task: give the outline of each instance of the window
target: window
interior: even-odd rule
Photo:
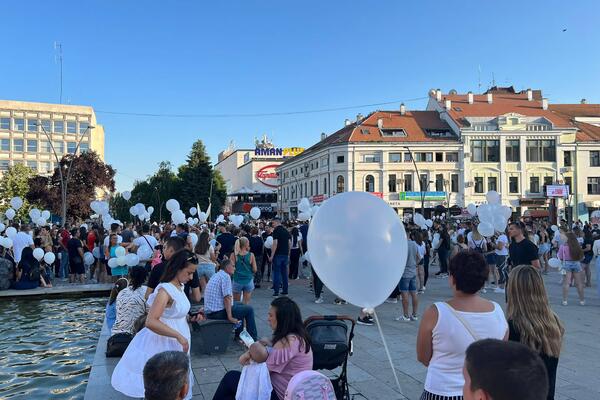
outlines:
[[[433,153],[429,152],[425,153],[426,152],[417,152],[419,153],[415,153],[415,161],[420,162],[432,162],[433,160]]]
[[[52,153],[52,149],[51,146],[50,141],[46,140],[41,142],[41,152],[50,153]]]
[[[514,176],[510,176],[512,177],[509,177],[509,193],[519,193],[519,190],[518,177]]]
[[[62,155],[64,152],[64,142],[60,141],[55,141],[54,144],[54,149],[58,155]]]
[[[540,178],[538,177],[530,177],[530,192],[533,193],[540,193]]]
[[[33,153],[37,153],[38,151],[38,141],[36,140],[27,139],[27,152]]]
[[[328,194],[327,179],[328,178],[324,178],[323,181],[323,190],[324,194]]]
[[[10,130],[10,118],[0,118],[0,129],[5,130]]]
[[[473,140],[471,144],[472,160],[474,162],[498,162],[500,158],[499,153],[500,149],[498,140]]]
[[[395,174],[391,174],[389,175],[388,176],[388,191],[392,193],[396,193],[397,191],[397,183],[396,176]]]
[[[14,130],[20,131],[24,131],[25,129],[25,124],[24,119],[14,119]]]
[[[600,194],[600,177],[588,177],[588,183],[587,181],[588,190],[588,194]]]
[[[337,163],[339,164],[343,164],[344,162],[344,156],[342,155],[338,155],[337,158]]]
[[[545,176],[543,181],[544,186],[552,185],[553,183],[553,177],[551,176]]]
[[[77,142],[67,142],[67,153],[70,154],[75,154],[77,145]]]
[[[64,133],[64,121],[59,120],[55,120],[54,123],[54,132],[57,133]]]
[[[307,196],[308,196],[307,183],[308,182],[304,182],[304,195]]]
[[[520,141],[518,140],[507,140],[506,143],[506,161],[509,162],[519,162],[520,160]]]
[[[570,151],[565,151],[563,154],[563,162],[565,167],[569,167],[572,166],[572,152]]]
[[[80,145],[79,149],[80,153],[88,152],[89,150],[89,143],[85,142],[81,142]]]
[[[435,161],[438,162],[443,162],[443,153],[437,152],[435,154]]]
[[[18,152],[23,152],[24,150],[24,140],[22,139],[13,139],[13,151]]]
[[[372,175],[367,175],[365,178],[365,191],[368,192],[373,192],[375,191],[375,187],[374,178]]]
[[[318,195],[319,193],[319,184],[318,180],[319,179],[315,180],[315,194]]]
[[[428,185],[428,178],[427,174],[422,174],[420,175],[419,190],[422,191],[427,191]]]
[[[411,175],[404,175],[404,190],[405,192],[409,192],[413,191],[413,176]]]
[[[600,166],[600,151],[590,151],[590,166],[592,167],[596,167]]]
[[[1,139],[0,144],[0,149],[3,151],[10,151],[10,139]]]
[[[313,190],[313,183],[311,180],[310,185],[310,196],[313,196],[314,195]]]
[[[382,131],[381,129],[382,136],[387,137],[407,137],[406,132],[402,129],[383,129]]]
[[[412,162],[412,157],[410,152],[406,152],[408,153],[404,153],[404,162]]]
[[[556,151],[555,140],[527,140],[527,161],[532,162],[556,162]]]
[[[435,183],[435,190],[439,192],[445,191],[444,190],[444,179],[443,174],[436,174]]]
[[[68,133],[76,134],[77,132],[77,128],[76,130],[77,125],[75,121],[68,121],[67,124],[67,133]]]
[[[345,189],[344,184],[344,177],[340,175],[340,176],[337,177],[336,182],[336,193],[343,193]],[[339,157],[338,158],[339,160]]]
[[[475,187],[475,193],[484,193],[483,184],[483,177],[476,177],[474,178],[475,184],[474,189]]]
[[[380,158],[378,154],[364,154],[363,157],[363,162],[368,163],[375,163],[380,162]]]
[[[488,177],[487,182],[488,186],[487,190],[490,191],[497,191],[497,178],[495,177]]]
[[[43,129],[46,133],[51,133],[51,127],[52,129],[51,120],[43,119],[45,120],[41,120],[41,125]]]
[[[303,195],[303,187],[301,183],[300,186],[300,191],[299,191],[300,193],[300,197],[304,196]]]
[[[32,132],[38,132],[38,120],[36,119],[28,119],[27,122],[27,131]]]
[[[37,161],[36,161],[31,160],[26,162],[27,167],[28,167],[37,173],[38,165]]]
[[[88,133],[88,129],[90,125],[89,124],[88,122],[80,122],[79,125],[79,134],[83,135],[84,134]]]
[[[40,165],[42,174],[43,173],[47,173],[52,172],[52,170],[51,163],[47,162],[41,162]]]
[[[401,162],[402,160],[402,153],[389,153],[389,161],[390,163],[394,163]]]
[[[451,177],[451,192],[454,193],[458,193],[459,191],[459,175],[457,174],[452,174]]]
[[[9,168],[9,161],[7,160],[0,160],[0,171],[7,171]]]
[[[450,153],[446,153],[446,162],[458,162],[458,153],[456,152],[448,152]]]

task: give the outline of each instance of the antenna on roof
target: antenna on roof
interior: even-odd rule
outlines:
[[[492,87],[496,86],[495,77],[493,71],[492,74]]]

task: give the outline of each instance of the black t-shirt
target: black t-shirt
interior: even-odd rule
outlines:
[[[521,242],[512,241],[509,246],[509,255],[511,263],[513,267],[524,264],[525,265],[531,265],[533,261],[538,259],[538,249],[536,245],[528,239],[524,238]]]
[[[147,286],[154,290],[161,282],[160,280],[165,271],[166,265],[164,262],[162,262],[153,267],[149,277]],[[184,291],[188,296],[191,289],[200,287],[199,280],[199,276],[195,270],[193,276],[189,282],[184,285]]]
[[[307,241],[308,235],[309,226],[308,224],[304,224],[300,226],[299,230],[302,235],[302,248],[303,252],[307,252],[307,245],[308,239]]]
[[[218,236],[216,240],[221,246],[219,253],[219,261],[225,256],[229,256],[232,251],[233,253],[235,243],[237,239],[234,235],[228,232],[225,232]]]
[[[275,228],[272,235],[274,240],[277,240],[277,246],[276,251],[274,255],[283,255],[288,256],[289,250],[289,245],[290,235],[288,231],[282,226],[280,225]]]
[[[77,264],[81,264],[83,261],[81,256],[79,253],[78,249],[83,247],[81,242],[79,239],[75,238],[71,238],[67,243],[67,249],[69,257],[69,261],[72,263]]]
[[[593,246],[594,242],[593,238],[589,238],[591,239],[584,239],[584,242],[582,247],[584,248],[588,245],[590,246],[590,250],[584,252],[584,255],[588,257],[592,257],[593,255]]]
[[[250,251],[256,256],[254,257],[262,256],[263,252],[263,241],[261,237],[257,235],[249,237]]]
[[[122,243],[130,243],[132,240],[134,236],[133,232],[130,230],[128,229],[121,231]]]

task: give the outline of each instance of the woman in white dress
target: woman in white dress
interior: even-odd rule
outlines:
[[[160,283],[147,301],[150,307],[146,322],[146,327],[136,334],[112,374],[111,381],[113,388],[129,397],[144,398],[143,369],[147,361],[156,354],[165,351],[182,351],[189,354],[190,342],[190,333],[187,318],[190,307],[189,301],[183,290],[184,284],[190,280],[197,267],[198,261],[194,253],[184,249],[174,254],[170,259]],[[193,377],[190,367],[190,379],[189,390],[185,399],[190,399],[192,395]]]

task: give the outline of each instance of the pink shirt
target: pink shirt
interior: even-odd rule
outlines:
[[[557,258],[564,261],[580,261],[578,260],[572,260],[569,247],[565,244],[566,245],[561,245],[557,254]]]
[[[313,358],[312,349],[306,354],[304,346],[300,340],[296,336],[288,335],[289,346],[279,349],[272,349],[266,362],[270,373],[271,383],[279,399],[283,399],[289,382],[294,375],[300,372],[308,370],[312,370],[313,362]]]

